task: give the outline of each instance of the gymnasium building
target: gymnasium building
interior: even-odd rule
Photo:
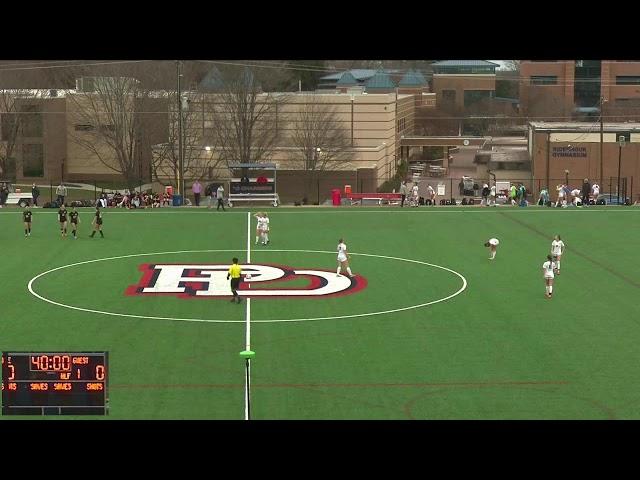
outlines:
[[[618,175],[622,179],[626,179],[626,189],[620,191],[635,202],[640,196],[640,123],[604,123],[601,136],[599,123],[579,122],[530,122],[528,132],[528,147],[532,163],[533,177],[535,181],[534,190],[542,184],[553,189],[557,184],[564,183],[568,177],[570,187],[580,187],[584,178],[588,178],[592,184],[595,180],[600,184],[602,193],[616,193]]]

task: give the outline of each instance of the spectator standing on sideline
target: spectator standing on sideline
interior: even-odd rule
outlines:
[[[407,193],[407,189],[406,182],[404,181],[402,181],[400,186],[399,188],[399,192],[401,195],[401,208],[402,206],[403,208]]]
[[[485,183],[483,186],[482,193],[482,205],[487,206],[488,204],[488,199],[490,191],[488,184]]]
[[[589,196],[591,192],[591,186],[588,179],[586,177],[582,186],[582,205],[584,206],[588,206],[589,204]]]
[[[427,193],[430,205],[435,207],[436,201],[435,199],[436,195],[434,188],[430,185],[428,185],[427,188]]]
[[[491,186],[490,190],[489,205],[496,206],[496,188],[495,184]]]
[[[0,184],[0,207],[1,209],[4,205],[8,196],[8,191],[5,185],[5,183],[1,183],[3,184]]]
[[[216,193],[217,199],[217,208],[218,212],[221,206],[224,212],[225,210],[223,201],[224,199],[224,189],[222,183],[218,188]]]
[[[546,187],[543,187],[540,192],[539,194],[538,205],[540,205],[544,206],[548,204],[550,200],[549,193]]]
[[[67,188],[61,180],[61,184],[57,187],[56,192],[57,198],[57,202],[59,205],[63,205],[65,201],[65,197],[67,196]]]
[[[208,208],[212,208],[213,202],[215,195],[215,193],[211,184],[208,184],[205,188],[205,189],[204,193],[208,200]]]
[[[195,203],[197,207],[200,205],[200,196],[202,191],[202,187],[199,181],[196,179],[192,186],[192,191],[194,195]]]
[[[37,207],[38,206],[37,201],[39,197],[40,193],[40,192],[35,183],[33,183],[32,188],[33,205]]]

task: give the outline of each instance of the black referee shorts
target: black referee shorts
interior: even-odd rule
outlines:
[[[232,290],[236,290],[239,288],[240,280],[242,279],[238,278],[232,278],[231,281],[231,288]]]

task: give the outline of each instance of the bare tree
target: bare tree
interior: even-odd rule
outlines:
[[[20,113],[20,99],[30,98],[37,94],[37,90],[19,89],[0,89],[0,176],[13,176],[15,173],[15,150],[20,136],[23,117]]]
[[[503,66],[503,70],[514,71],[519,71],[520,69],[520,65],[521,61],[519,60],[503,60],[502,62]]]
[[[237,73],[232,73],[222,80],[223,86],[215,101],[209,104],[209,112],[213,121],[213,140],[222,160],[227,163],[257,163],[268,161],[273,153],[277,140],[284,125],[284,121],[279,115],[278,111],[286,101],[286,96],[269,93],[262,93],[258,80],[250,69],[246,68]]]
[[[214,146],[205,145],[202,133],[203,113],[194,109],[196,105],[202,105],[204,95],[196,93],[185,93],[182,98],[187,100],[186,105],[182,112],[182,127],[183,136],[182,140],[184,177],[201,180],[208,176],[210,171],[219,167],[222,161]],[[152,162],[152,173],[155,180],[164,184],[167,179],[174,185],[178,184],[179,156],[179,137],[178,118],[176,93],[172,91],[169,95],[169,122],[167,142],[154,146]]]
[[[317,179],[319,172],[326,171],[341,170],[345,168],[345,163],[348,159],[351,147],[350,138],[347,131],[343,126],[338,117],[335,106],[322,103],[314,94],[305,104],[295,116],[293,122],[293,131],[291,140],[296,151],[296,157],[294,161],[299,169],[304,170],[307,190],[309,190],[313,181]]]
[[[71,129],[70,136],[71,140],[93,155],[105,166],[111,170],[124,176],[128,189],[132,190],[140,177],[143,144],[144,126],[140,112],[144,112],[149,103],[150,92],[142,86],[140,82],[134,78],[124,77],[96,77],[90,87],[86,86],[83,90],[70,95],[72,108],[71,117],[77,128]]]

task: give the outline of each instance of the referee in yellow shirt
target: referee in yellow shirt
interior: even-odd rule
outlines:
[[[241,278],[241,268],[238,264],[238,258],[233,258],[232,260],[233,264],[230,266],[227,277],[227,280],[231,280],[230,284],[233,295],[231,302],[235,302],[239,303],[242,301],[238,295],[237,290],[239,286]]]

